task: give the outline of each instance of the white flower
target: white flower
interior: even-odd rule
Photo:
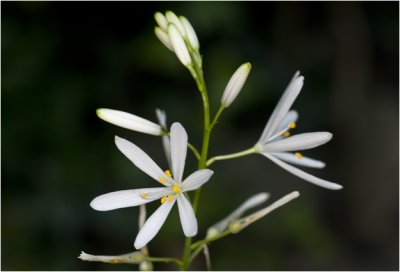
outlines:
[[[295,122],[298,117],[297,112],[289,110],[299,93],[303,85],[304,78],[297,72],[296,73],[286,89],[271,116],[260,138],[255,146],[257,152],[263,155],[275,163],[289,172],[305,180],[325,188],[335,190],[342,189],[341,185],[318,178],[303,171],[285,162],[303,166],[317,168],[321,168],[326,165],[322,162],[307,158],[303,157],[299,152],[293,154],[288,152],[314,148],[327,142],[332,138],[332,134],[328,132],[319,132],[305,133],[289,137],[289,129],[295,127]]]
[[[230,79],[224,91],[223,96],[221,100],[221,104],[225,107],[229,107],[231,104],[235,99],[241,90],[244,84],[251,69],[251,64],[249,63],[245,63],[240,66],[235,72]]]
[[[156,200],[161,199],[161,205],[148,219],[139,232],[134,244],[136,249],[142,248],[156,235],[165,221],[175,202],[177,200],[181,224],[186,237],[190,237],[197,234],[197,221],[192,207],[190,203],[183,193],[187,191],[195,190],[207,182],[213,173],[213,171],[206,169],[199,170],[193,173],[183,181],[182,180],[187,150],[187,134],[183,127],[178,123],[174,123],[171,127],[170,135],[172,175],[168,170],[163,172],[151,158],[147,154],[134,144],[122,138],[115,136],[115,142],[120,151],[140,169],[148,175],[163,185],[163,187],[128,190],[119,191],[105,194],[95,198],[90,204],[93,209],[101,211],[106,211],[116,209],[141,205]]]
[[[257,206],[258,206],[263,203],[268,199],[270,195],[267,193],[259,193],[255,195],[254,195],[248,199],[226,217],[213,225],[208,229],[207,234],[207,238],[212,237],[224,231],[228,228],[230,224],[238,219],[248,210]]]
[[[161,135],[165,134],[161,126],[145,119],[132,114],[121,111],[102,108],[101,109],[97,109],[96,114],[97,112],[98,117],[110,123],[121,127],[140,132],[153,135]]]

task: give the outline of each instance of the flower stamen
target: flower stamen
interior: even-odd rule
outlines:
[[[289,128],[294,129],[296,127],[296,123],[294,122],[290,122],[292,123],[289,123],[288,127],[289,125]]]
[[[179,185],[175,185],[174,184],[173,189],[174,194],[178,194],[180,191],[180,186]]]
[[[285,132],[281,135],[286,138],[290,136],[290,132],[288,131]]]
[[[165,172],[166,176],[170,177],[171,179],[172,176],[169,170],[166,170]]]
[[[173,201],[173,197],[171,195],[167,195],[169,196],[167,197],[169,202],[172,202]]]
[[[146,199],[148,196],[148,194],[143,192],[139,195],[144,199]]]
[[[162,183],[165,183],[165,178],[162,177],[158,180]]]
[[[161,204],[164,204],[167,199],[167,196],[165,196],[161,198]]]
[[[299,152],[296,152],[295,155],[298,159],[300,159],[304,156]]]

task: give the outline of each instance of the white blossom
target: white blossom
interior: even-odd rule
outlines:
[[[187,150],[187,135],[185,129],[178,123],[174,123],[171,127],[170,137],[171,159],[172,173],[168,170],[164,172],[160,168],[147,154],[134,144],[126,140],[116,136],[115,142],[120,151],[140,169],[148,175],[163,185],[163,187],[136,189],[119,191],[106,194],[96,197],[90,204],[93,209],[101,211],[105,211],[141,205],[159,199],[161,200],[161,205],[147,220],[137,235],[134,245],[137,250],[144,247],[158,232],[165,221],[175,202],[177,201],[181,224],[186,237],[196,236],[198,227],[196,218],[192,207],[188,199],[184,196],[183,192],[194,190],[200,187],[207,182],[213,173],[213,171],[206,169],[199,170],[191,174],[182,182]]]
[[[260,138],[255,146],[257,152],[263,155],[275,163],[289,172],[305,180],[317,185],[328,189],[337,190],[342,188],[341,185],[318,178],[303,171],[287,163],[316,168],[321,168],[326,165],[322,162],[304,157],[298,152],[290,153],[294,151],[310,149],[326,143],[332,138],[332,134],[328,132],[318,132],[306,133],[290,136],[289,130],[295,127],[298,116],[297,112],[293,111],[289,111],[293,103],[300,92],[303,85],[304,78],[297,72],[296,73],[286,89],[268,121]]]

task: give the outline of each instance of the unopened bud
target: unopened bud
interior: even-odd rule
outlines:
[[[182,36],[175,25],[170,24],[168,27],[168,35],[175,53],[184,66],[188,66],[192,64],[192,63],[188,49]]]
[[[225,107],[229,107],[231,104],[235,99],[241,90],[246,80],[251,69],[251,64],[249,63],[245,63],[240,66],[235,72],[230,79],[224,91],[223,96],[221,100],[221,104]]]

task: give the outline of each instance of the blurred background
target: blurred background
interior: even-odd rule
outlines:
[[[2,75],[2,108],[1,269],[9,270],[136,270],[137,266],[82,262],[77,257],[82,250],[91,254],[114,255],[133,251],[133,242],[137,232],[138,207],[99,213],[89,207],[90,201],[98,195],[117,190],[156,186],[151,179],[135,167],[113,144],[114,134],[127,138],[142,148],[163,168],[167,168],[160,138],[129,131],[109,124],[97,118],[95,108],[104,107],[126,111],[156,122],[155,107],[167,110],[169,124],[178,120],[187,129],[190,141],[199,148],[201,142],[202,110],[200,97],[188,72],[171,52],[158,41],[153,32],[155,11],[171,10],[190,19],[200,39],[205,76],[214,113],[228,79],[240,64],[250,61],[253,69],[238,99],[223,114],[212,136],[210,155],[228,154],[251,147],[258,139],[276,103],[296,70],[300,70],[305,79],[305,85],[293,108],[299,111],[300,118],[295,132],[330,131],[335,135],[330,143],[302,154],[327,162],[324,170],[306,170],[316,176],[342,184],[343,191],[331,191],[315,186],[288,173],[262,156],[252,156],[213,164],[214,177],[203,189],[198,217],[200,231],[196,239],[204,237],[207,228],[230,212],[251,195],[263,191],[272,193],[271,202],[294,190],[300,191],[301,197],[271,214],[242,232],[211,244],[210,253],[214,270],[399,270],[399,149],[398,118],[399,4],[395,2],[280,3],[208,2],[2,2]],[[176,207],[158,235],[149,245],[152,256],[180,256],[184,239]],[[196,165],[194,157],[189,154],[185,174],[193,172]],[[206,270],[201,254],[191,269]],[[177,269],[172,265],[156,264],[155,269]],[[159,204],[148,204],[149,213]]]

